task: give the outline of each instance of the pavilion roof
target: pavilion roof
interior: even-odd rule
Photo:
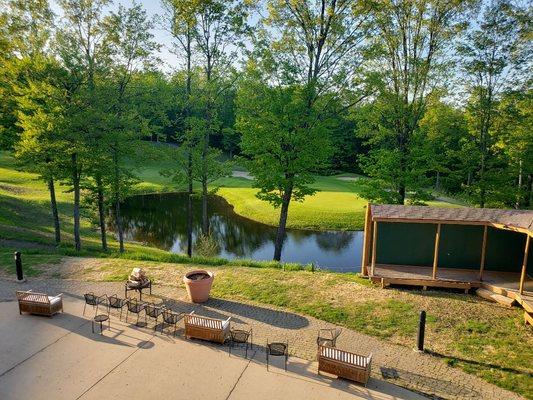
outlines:
[[[439,207],[417,206],[391,205],[371,205],[371,211],[372,219],[385,220],[401,220],[417,222],[429,222],[486,224],[497,224],[506,226],[512,228],[533,232],[533,210],[494,209],[484,208],[458,207]]]

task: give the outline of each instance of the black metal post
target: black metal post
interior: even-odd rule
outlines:
[[[426,320],[426,313],[423,309],[420,313],[419,320],[418,332],[417,343],[417,347],[419,351],[424,351],[425,326]]]
[[[23,271],[22,266],[21,253],[17,251],[14,254],[15,261],[16,267],[17,280],[20,282],[24,281]]]

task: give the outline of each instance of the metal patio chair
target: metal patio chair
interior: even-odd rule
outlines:
[[[102,303],[108,298],[105,294],[100,296],[96,296],[93,292],[89,292],[89,293],[84,294],[85,304],[84,303],[83,315],[85,315],[86,307],[88,305],[92,306],[95,311],[95,316],[98,312],[98,306]]]
[[[270,356],[281,356],[285,358],[285,371],[287,371],[288,353],[288,342],[273,342],[269,344],[267,340],[266,350],[267,372],[269,369],[269,360]]]
[[[128,299],[127,302],[127,306],[126,321],[127,323],[129,311],[130,312],[137,314],[137,320],[136,325],[138,325],[140,312],[145,309],[146,305],[144,302],[139,302],[138,300],[134,299]]]
[[[121,320],[122,312],[124,307],[127,303],[127,299],[123,299],[116,296],[118,295],[114,294],[112,295],[107,297],[107,302],[108,312],[109,314],[110,308],[116,309],[120,309],[120,313],[119,320]]]
[[[154,319],[154,333],[156,330],[157,324],[159,316],[161,315],[163,311],[163,307],[156,306],[152,303],[148,303],[145,307],[145,323],[146,321],[146,317],[150,317],[150,318]]]
[[[253,336],[252,327],[248,330],[242,329],[236,329],[230,328],[230,342],[228,348],[228,352],[230,356],[235,343],[241,344],[245,344],[245,359],[247,356],[248,346],[252,351],[253,347]]]
[[[175,338],[177,328],[177,324],[179,320],[183,318],[184,313],[177,313],[165,308],[165,309],[162,310],[162,316],[163,320],[161,324],[161,333],[163,333],[163,331],[165,324],[167,325],[174,326],[174,336]]]
[[[336,347],[336,340],[340,335],[343,329],[337,328],[326,329],[319,329],[317,340],[317,346],[323,346]]]

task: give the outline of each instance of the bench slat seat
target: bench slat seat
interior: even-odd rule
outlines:
[[[364,356],[335,348],[326,346],[318,346],[317,356],[318,362],[318,373],[322,371],[328,373],[347,379],[362,383],[366,386],[371,373],[372,353],[368,356]]]
[[[224,343],[224,342],[229,334],[230,323],[231,317],[224,321],[223,320],[206,317],[195,315],[194,311],[189,314],[185,315],[184,319],[185,327],[185,336],[188,338],[195,338],[220,343]]]
[[[48,296],[47,294],[34,292],[30,290],[31,291],[17,291],[16,294],[19,306],[19,313],[21,314],[24,312],[41,315],[51,316],[63,310],[62,294],[55,296]]]

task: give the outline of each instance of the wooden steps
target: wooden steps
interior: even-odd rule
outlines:
[[[533,326],[533,316],[529,313],[526,311],[524,311],[524,320],[526,325],[530,325]]]
[[[492,292],[486,289],[480,288],[476,290],[476,294],[481,297],[490,301],[493,301],[498,303],[507,307],[512,307],[515,302],[515,299],[510,298],[503,295]]]

